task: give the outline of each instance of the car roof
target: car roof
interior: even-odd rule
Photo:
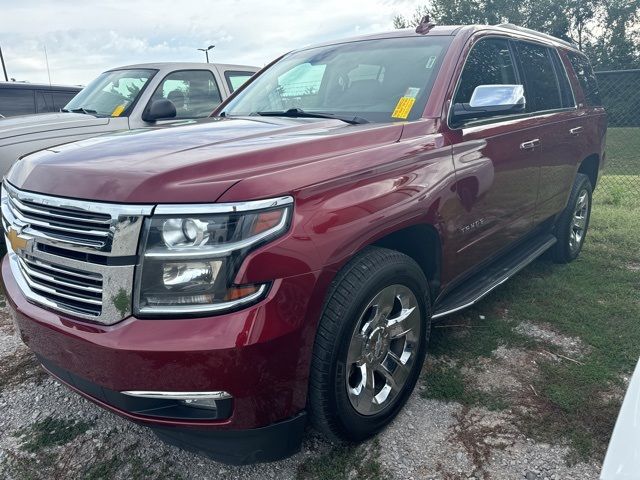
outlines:
[[[0,88],[5,89],[5,88],[10,89],[50,90],[63,91],[72,91],[76,92],[81,90],[84,87],[77,85],[78,86],[70,85],[63,85],[35,83],[25,82],[8,82],[0,81]]]
[[[155,69],[159,70],[194,69],[206,69],[206,63],[202,62],[155,62],[151,63],[144,63],[121,66],[106,70],[110,71],[128,69]],[[257,71],[261,68],[258,67],[245,65],[241,65],[217,63],[210,63],[209,66],[215,66],[223,70],[234,70]]]
[[[437,25],[432,28],[425,34],[416,33],[415,28],[410,28],[400,29],[379,33],[353,37],[306,46],[295,51],[305,50],[311,48],[368,40],[409,37],[457,36],[460,35],[470,36],[475,33],[485,31],[516,36],[525,39],[537,40],[558,47],[568,48],[578,50],[576,45],[561,39],[540,32],[506,23],[497,25],[483,25],[479,24],[469,25]]]

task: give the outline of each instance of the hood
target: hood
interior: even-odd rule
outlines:
[[[53,147],[24,157],[9,171],[8,180],[16,187],[30,191],[60,196],[115,202],[138,203],[173,203],[214,202],[229,188],[240,180],[342,154],[397,141],[402,131],[402,124],[380,124],[349,125],[338,120],[246,117],[226,119],[213,118],[187,125],[173,125],[165,128],[128,131]]]
[[[84,127],[106,125],[112,120],[108,117],[96,117],[88,114],[59,112],[61,113],[49,113],[29,115],[5,118],[0,118],[0,141],[22,135],[26,135]]]

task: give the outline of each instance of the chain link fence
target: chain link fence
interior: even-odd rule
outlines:
[[[607,150],[607,162],[599,188],[606,194],[614,197],[623,195],[625,191],[640,195],[640,69],[638,70],[625,70],[596,72],[601,97],[608,114]]]

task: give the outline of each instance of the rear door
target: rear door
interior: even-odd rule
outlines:
[[[527,41],[518,41],[516,47],[520,67],[524,81],[528,112],[537,125],[535,137],[539,139],[539,148],[537,158],[539,169],[539,191],[534,220],[534,224],[540,223],[562,210],[565,206],[579,160],[584,153],[580,140],[584,128],[583,121],[577,113],[575,99],[564,67],[555,48],[544,44]]]

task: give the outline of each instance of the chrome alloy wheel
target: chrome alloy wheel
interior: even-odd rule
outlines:
[[[587,190],[583,189],[578,196],[569,233],[569,247],[572,252],[579,250],[585,235],[589,213],[589,196]]]
[[[358,319],[348,349],[346,368],[346,386],[349,399],[354,409],[362,415],[370,416],[378,413],[393,403],[402,390],[412,369],[418,350],[421,334],[421,316],[416,297],[410,289],[402,285],[390,285],[379,292],[368,304]]]

